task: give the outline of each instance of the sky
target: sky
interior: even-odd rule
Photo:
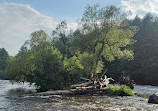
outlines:
[[[134,18],[138,14],[141,18],[149,12],[155,15],[158,15],[158,0],[0,0],[0,48],[4,48],[8,51],[10,55],[16,55],[18,52],[20,48],[24,43],[24,42],[30,38],[30,34],[35,31],[40,30],[44,30],[49,33],[55,28],[57,24],[61,22],[62,20],[66,20],[69,28],[74,29],[77,27],[77,21],[81,18],[87,4],[92,5],[98,3],[102,6],[107,6],[114,5],[121,8],[122,11],[131,11],[132,15],[129,17]]]

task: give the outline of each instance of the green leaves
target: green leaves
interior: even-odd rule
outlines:
[[[61,23],[57,25],[56,29],[52,31],[52,35],[54,40],[54,45],[57,49],[58,47],[58,49],[63,56],[62,60],[64,60],[65,57],[67,57],[71,56],[69,49],[70,47],[70,42],[69,42],[71,38],[71,32],[68,32],[68,29],[66,21],[62,21]]]
[[[76,52],[80,51],[80,57],[83,53],[83,57],[87,54],[91,58],[89,64],[91,68],[88,72],[92,75],[97,73],[101,73],[102,67],[103,67],[102,58],[103,57],[108,61],[112,61],[116,59],[114,58],[120,58],[118,59],[124,58],[130,60],[134,59],[133,58],[133,51],[128,49],[127,50],[127,46],[132,44],[135,42],[132,38],[137,31],[137,27],[130,26],[127,19],[125,18],[124,14],[119,11],[119,9],[114,6],[99,9],[99,5],[94,5],[93,7],[89,6],[87,8],[85,12],[81,21],[81,27],[77,30],[81,32],[77,35],[76,33],[73,39],[72,37],[72,45],[71,50],[73,54],[76,54]],[[86,64],[82,66],[86,67]],[[85,63],[80,63],[83,64]]]
[[[8,54],[8,53],[4,48],[0,48],[0,79],[6,79],[7,77],[5,75],[5,70],[8,64],[7,62]]]
[[[6,61],[8,56],[8,52],[3,48],[0,48],[0,70],[5,70],[5,69],[7,65],[7,61]]]
[[[74,56],[68,59],[66,57],[63,62],[64,67],[68,72],[69,73],[71,82],[74,83],[80,81],[80,77],[83,77],[84,75],[84,73],[83,68],[84,68],[80,61],[78,57]]]
[[[135,95],[133,91],[132,92],[132,88],[131,90],[128,86],[122,85],[120,86],[111,86],[106,89],[105,94],[111,96],[134,96]]]
[[[68,59],[66,57],[63,62],[65,68],[69,71],[75,71],[75,68],[83,69],[83,67],[78,58],[79,57],[74,56]]]
[[[31,34],[31,39],[26,41],[17,55],[10,62],[6,72],[12,80],[21,81],[27,81],[31,83],[35,83],[38,88],[38,91],[44,91],[52,89],[61,89],[73,83],[79,82],[81,77],[92,78],[101,73],[106,64],[103,62],[108,61],[112,62],[117,59],[124,59],[133,60],[133,51],[127,48],[135,42],[132,38],[137,31],[137,27],[130,26],[127,19],[125,18],[125,14],[120,11],[117,7],[113,6],[100,8],[98,4],[93,6],[87,6],[79,25],[78,29],[72,33],[68,29],[66,22],[64,21],[57,25],[56,29],[52,31],[53,39],[48,36],[45,32],[41,30],[35,32]]]
[[[53,42],[44,31],[38,31],[31,34],[32,38],[26,42],[28,43],[26,44],[24,44],[22,49],[17,55],[14,59],[15,60],[10,60],[9,64],[7,68],[6,72],[9,76],[11,80],[25,82],[23,81],[27,81],[31,83],[35,83],[38,89],[38,91],[45,91],[51,89],[58,89],[63,87],[64,86],[63,84],[64,82],[62,76],[63,72],[61,71],[64,71],[61,60],[62,60],[62,56],[58,50],[53,47]],[[28,49],[24,51],[23,50],[23,49]]]

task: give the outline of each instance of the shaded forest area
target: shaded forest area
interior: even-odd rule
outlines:
[[[62,21],[56,28],[56,29],[52,31],[52,35],[48,36],[45,31],[36,31],[31,34],[31,39],[26,41],[22,47],[17,55],[13,57],[8,55],[4,48],[0,49],[0,78],[5,79],[4,72],[10,80],[25,82],[23,81],[27,81],[34,84],[38,87],[38,91],[46,91],[50,89],[56,90],[57,89],[62,89],[72,84],[80,82],[86,79],[98,78],[102,78],[105,74],[109,77],[111,77],[118,81],[121,75],[128,75],[135,80],[136,84],[143,84],[158,85],[158,58],[158,49],[157,51],[158,43],[158,18],[153,16],[149,13],[142,19],[137,16],[132,20],[127,19],[127,17],[125,13],[120,12],[120,9],[114,6],[107,7],[101,8],[96,5],[92,6],[87,6],[80,22],[77,30],[73,31],[68,30],[66,21]]]
[[[146,84],[154,85],[158,85],[158,58],[157,60],[158,54],[158,32],[157,34],[158,26],[158,19],[149,13],[143,18],[142,19],[137,16],[133,20],[129,20],[131,25],[137,26],[139,29],[139,31],[135,34],[133,39],[137,41],[134,44],[128,48],[131,48],[134,52],[134,60],[130,61],[122,60],[117,60],[110,62],[112,63],[107,62],[108,65],[107,66],[109,76],[116,78],[118,77],[118,73],[120,76],[121,74],[130,75],[132,79],[134,79],[137,84],[141,84],[148,85]]]
[[[8,53],[4,48],[0,48],[0,79],[8,79],[5,74],[5,70],[7,66],[7,63]]]

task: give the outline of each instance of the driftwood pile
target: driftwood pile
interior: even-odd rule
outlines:
[[[67,90],[62,90],[50,91],[38,93],[35,93],[27,96],[40,96],[55,95],[78,95],[89,94],[87,95],[101,94],[107,89],[106,87],[108,86],[109,82],[109,80],[113,80],[112,78],[108,78],[105,76],[106,77],[102,80],[97,79],[89,80],[89,81],[84,83],[71,85],[69,89]]]
[[[71,84],[70,89],[66,90],[62,90],[50,91],[43,92],[30,94],[24,96],[43,96],[58,95],[84,95],[88,94],[86,95],[102,94],[104,90],[105,92],[106,88],[104,88],[100,89],[99,86],[100,85],[94,85],[92,81],[88,82],[79,84],[72,85]]]
[[[79,84],[75,84],[70,86],[70,89],[72,92],[77,91],[82,91],[86,90],[95,89],[96,86],[93,81],[89,81],[89,82]]]
[[[72,85],[70,86],[70,90],[73,94],[78,95],[82,94],[80,95],[85,94],[91,95],[98,94],[102,94],[103,92],[104,91],[108,88],[104,87],[100,88],[100,86],[99,82],[95,81],[89,81],[89,82],[78,84]]]

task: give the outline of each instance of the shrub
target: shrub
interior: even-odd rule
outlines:
[[[129,87],[125,85],[120,85],[122,86],[112,86],[108,87],[106,91],[105,92],[106,95],[113,96],[134,96],[135,95],[131,88],[129,88]]]

